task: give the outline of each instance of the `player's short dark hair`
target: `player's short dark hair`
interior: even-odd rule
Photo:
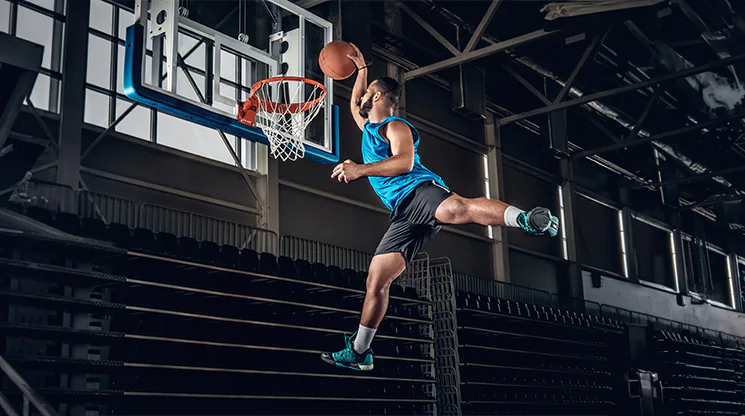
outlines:
[[[375,80],[376,88],[394,109],[398,107],[401,94],[401,87],[399,83],[394,79],[389,77],[380,77]]]

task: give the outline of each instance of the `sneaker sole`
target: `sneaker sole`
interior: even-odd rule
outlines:
[[[374,366],[373,364],[369,365],[346,364],[337,362],[331,359],[327,359],[322,356],[321,359],[325,362],[329,364],[344,368],[350,369],[358,371],[369,371],[373,370]]]

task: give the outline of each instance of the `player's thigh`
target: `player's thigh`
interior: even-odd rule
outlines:
[[[404,258],[404,253],[398,251],[385,253],[375,255],[372,260],[368,271],[367,290],[382,290],[387,289],[390,285],[406,268],[406,262]]]

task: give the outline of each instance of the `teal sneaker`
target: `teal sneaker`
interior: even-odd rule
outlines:
[[[559,227],[559,221],[557,217],[552,215],[549,209],[542,207],[537,207],[528,212],[519,214],[517,221],[520,227],[529,235],[538,236],[547,234],[554,238],[558,233]]]
[[[353,348],[353,340],[356,332],[350,336],[345,336],[345,344],[346,348],[337,352],[324,352],[320,355],[322,360],[332,365],[343,367],[359,371],[369,371],[373,370],[373,359],[372,350],[370,349],[361,354],[356,353]]]

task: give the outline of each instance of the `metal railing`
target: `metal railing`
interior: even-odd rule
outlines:
[[[51,182],[33,179],[26,177],[20,184],[11,191],[9,202],[18,204],[24,206],[30,206],[42,208],[53,211],[69,209],[73,207],[76,201],[76,191],[70,187]]]
[[[374,254],[361,251],[319,242],[299,237],[287,235],[283,235],[280,240],[280,254],[295,259],[301,259],[311,262],[318,262],[328,266],[336,266],[343,269],[347,268],[359,271],[367,271]]]
[[[499,281],[484,278],[463,273],[453,272],[455,290],[462,291],[483,295],[542,305],[551,305],[552,300],[552,296],[549,292]]]
[[[277,234],[269,230],[257,228],[207,216],[147,203],[140,206],[138,218],[138,227],[149,229],[155,233],[160,232],[170,233],[178,237],[185,237],[192,238],[198,241],[208,241],[221,245],[231,245],[243,249],[251,249],[259,252],[278,253],[278,239]]]
[[[107,224],[113,223],[124,224],[131,228],[137,227],[138,211],[136,205],[133,201],[104,194],[83,190],[78,192],[78,200],[77,213],[80,218],[96,218],[100,219]]]
[[[1,355],[0,358],[0,372],[4,373],[10,380],[21,392],[23,396],[23,405],[22,416],[30,416],[30,405],[33,405],[36,410],[44,416],[59,416],[52,406],[32,388],[26,381]],[[8,416],[21,416],[15,410],[6,396],[0,393],[0,407]]]

